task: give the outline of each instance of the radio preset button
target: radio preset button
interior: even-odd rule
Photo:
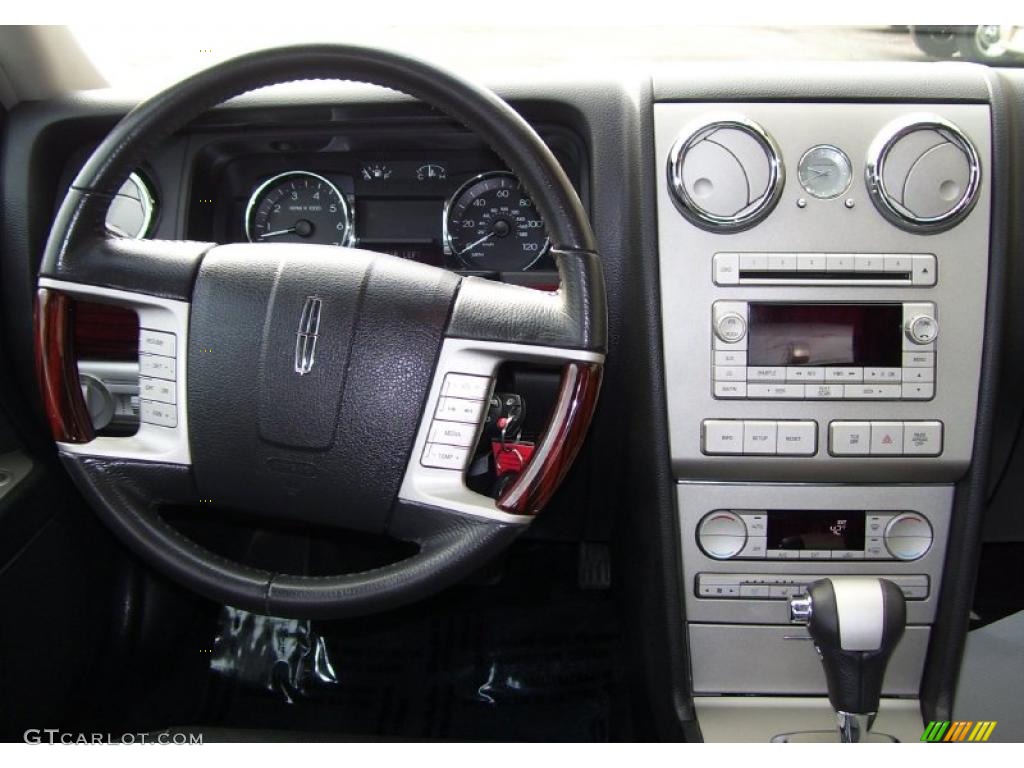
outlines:
[[[850,254],[828,254],[826,257],[826,271],[833,272],[853,272],[855,268],[854,256]]]
[[[855,271],[860,272],[883,272],[885,268],[885,257],[880,254],[860,254],[855,256]]]
[[[797,267],[798,271],[807,271],[822,272],[826,271],[826,254],[797,254]]]
[[[797,258],[795,254],[768,254],[768,271],[797,271]]]
[[[884,271],[889,272],[904,272],[908,274],[912,272],[912,257],[909,255],[884,255]]]
[[[767,271],[769,266],[768,259],[768,254],[762,253],[744,253],[739,255],[740,271],[756,271],[758,272]]]

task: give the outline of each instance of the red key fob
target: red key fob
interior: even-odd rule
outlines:
[[[492,454],[494,458],[496,478],[500,478],[508,474],[521,472],[532,456],[535,450],[535,444],[527,442],[507,442],[503,443],[499,440],[492,440]]]

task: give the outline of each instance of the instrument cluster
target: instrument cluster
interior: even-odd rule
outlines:
[[[288,242],[364,248],[454,270],[494,274],[551,270],[546,225],[519,179],[484,152],[452,151],[441,157],[405,151],[387,154],[344,152],[297,153],[291,156],[239,156],[224,170],[218,192],[210,198],[215,208],[209,224],[211,239],[220,242]]]

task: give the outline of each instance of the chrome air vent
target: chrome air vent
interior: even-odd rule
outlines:
[[[686,127],[668,155],[668,182],[676,207],[695,225],[711,231],[738,231],[752,227],[764,218],[775,206],[783,187],[784,172],[779,151],[772,139],[761,126],[739,115],[728,114],[711,116]]]
[[[955,125],[935,115],[917,114],[900,118],[886,125],[873,141],[868,151],[866,166],[866,183],[876,208],[895,225],[912,232],[927,233],[942,231],[953,227],[969,214],[977,199],[981,177],[979,156],[974,146]]]

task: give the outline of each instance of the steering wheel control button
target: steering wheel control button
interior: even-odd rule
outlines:
[[[142,328],[144,329],[140,329],[139,342],[139,352],[174,357],[176,356],[176,336],[172,333],[163,332]]]
[[[464,447],[471,447],[476,436],[477,426],[465,423],[434,420],[430,427],[427,439],[428,443],[432,443]]]
[[[141,399],[146,400],[152,400],[172,405],[176,403],[175,384],[170,381],[140,377],[139,382],[139,394]]]
[[[147,354],[140,354],[139,359],[139,372],[141,376],[146,376],[174,381],[176,378],[176,359],[168,356]]]
[[[177,426],[177,414],[175,405],[148,400],[140,400],[140,420],[144,423],[164,427],[172,428]]]
[[[435,415],[436,419],[455,421],[473,424],[477,424],[480,420],[486,403],[481,400],[473,400],[451,397],[441,397]]]
[[[747,543],[748,534],[746,526],[742,518],[733,512],[719,510],[707,514],[699,524],[697,533],[698,541],[702,550],[710,557],[717,559],[729,559],[737,556],[743,550]]]
[[[463,374],[455,374],[451,373],[446,375],[442,389],[443,396],[485,401],[490,393],[491,379],[487,377]]]
[[[424,466],[452,470],[462,470],[466,463],[469,452],[468,448],[455,446],[427,443],[421,461]]]
[[[914,513],[904,513],[893,518],[886,528],[884,538],[886,548],[893,558],[905,561],[916,560],[924,556],[929,550],[933,541],[933,530],[928,520],[921,515]]]

